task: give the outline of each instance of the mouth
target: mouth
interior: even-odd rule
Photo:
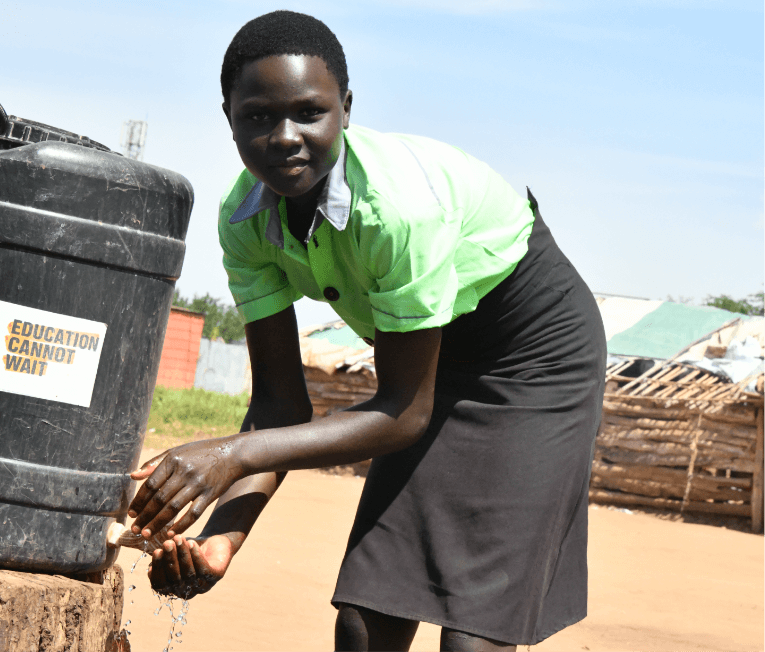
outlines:
[[[285,174],[290,175],[296,175],[303,171],[308,166],[308,160],[299,158],[292,158],[294,159],[289,159],[272,164],[271,167],[276,169]]]

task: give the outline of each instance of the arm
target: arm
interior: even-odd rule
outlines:
[[[311,468],[356,462],[404,449],[417,441],[428,426],[432,411],[436,370],[440,343],[440,328],[406,333],[376,332],[375,361],[378,377],[378,390],[372,399],[313,423],[277,429],[267,429],[253,436],[238,437],[236,444],[243,473]]]
[[[292,306],[276,315],[244,325],[252,373],[252,398],[240,432],[249,432],[311,422],[312,410],[302,370],[295,313]],[[205,532],[240,534],[246,535],[260,512],[283,480],[284,474],[265,473],[242,478],[221,496],[216,509],[205,528]],[[144,479],[160,464],[169,452],[165,451],[132,474],[133,479]],[[216,514],[225,504],[236,499],[240,512],[243,507],[248,514],[255,514],[250,522],[233,517],[231,508]],[[136,515],[132,503],[129,515]]]
[[[203,530],[195,541],[187,541],[178,535],[154,552],[149,572],[152,587],[160,593],[175,593],[181,597],[189,597],[208,590],[223,577],[233,557],[239,550],[256,520],[285,477],[285,473],[268,472],[243,478],[232,485],[220,498]],[[244,325],[252,372],[252,398],[240,432],[282,427],[311,421],[312,410],[303,375],[294,309],[290,307],[274,316]],[[137,479],[147,476],[162,456],[151,461],[132,476]]]
[[[137,515],[134,525],[154,533],[191,502],[191,507],[173,529],[181,533],[194,522],[214,499],[223,494],[236,482],[251,475],[349,463],[404,449],[418,440],[427,427],[431,416],[441,331],[437,328],[406,333],[376,332],[375,360],[378,378],[378,391],[369,401],[316,422],[285,426],[268,425],[265,429],[180,447],[169,452],[139,491],[130,507]],[[303,408],[304,386],[301,396],[291,395],[286,409]],[[285,409],[284,403],[269,408],[278,412]]]
[[[290,307],[276,315],[244,325],[252,372],[252,398],[240,432],[251,432],[311,422],[312,409],[303,374],[294,308]],[[202,537],[224,534],[230,539],[233,547],[232,555],[238,551],[254,523],[285,477],[284,473],[268,472],[245,477],[236,482],[221,496],[202,533]]]

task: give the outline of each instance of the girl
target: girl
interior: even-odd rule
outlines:
[[[589,290],[556,245],[530,193],[526,202],[490,168],[455,148],[424,138],[383,134],[350,125],[352,99],[342,47],[324,23],[303,14],[279,11],[254,19],[238,32],[225,54],[222,72],[223,108],[245,168],[222,199],[219,230],[230,287],[245,322],[253,375],[253,398],[240,434],[174,448],[132,475],[146,480],[131,504],[134,531],[150,537],[190,504],[188,512],[171,528],[176,536],[155,553],[149,575],[155,589],[187,597],[208,590],[221,578],[259,514],[289,470],[344,464],[373,458],[332,601],[337,608],[337,650],[408,650],[420,620],[442,625],[442,650],[498,650],[539,641],[586,616],[587,497],[592,448],[600,417],[605,369],[605,339],[597,306]],[[293,302],[303,295],[331,303],[339,315],[374,347],[379,390],[371,400],[313,423],[300,357]],[[219,501],[200,538],[191,542],[180,536],[217,497]]]

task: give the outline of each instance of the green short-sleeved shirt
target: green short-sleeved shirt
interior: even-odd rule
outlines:
[[[344,146],[337,163],[330,172],[305,243],[298,242],[288,231],[285,202],[246,170],[236,178],[221,201],[219,235],[231,292],[246,323],[278,313],[303,296],[330,303],[340,317],[362,337],[374,337],[374,330],[402,332],[442,326],[475,309],[479,300],[512,272],[525,253],[534,218],[529,205],[493,169],[456,148],[424,137],[381,133],[354,125],[344,131]]]

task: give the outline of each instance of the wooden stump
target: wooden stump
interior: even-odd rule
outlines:
[[[130,646],[124,631],[120,632],[123,604],[124,579],[122,569],[117,565],[106,571],[89,577],[84,581],[56,575],[48,575],[6,570],[0,570],[0,650],[12,652],[129,652]]]

